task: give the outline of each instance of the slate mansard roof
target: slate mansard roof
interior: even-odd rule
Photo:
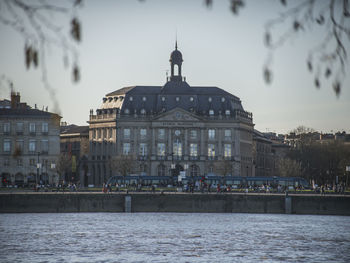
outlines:
[[[212,110],[214,111],[214,115],[218,115],[219,113],[224,114],[226,110],[234,111],[235,110],[244,110],[240,100],[235,96],[217,87],[191,87],[185,82],[178,83],[180,82],[168,81],[163,87],[159,86],[138,86],[123,88],[108,94],[106,96],[103,100],[103,103],[100,109],[112,109],[117,108],[123,113],[127,108],[131,114],[135,112],[139,113],[143,108],[148,113],[152,112],[153,113],[169,111],[177,107],[181,108],[187,111],[200,112]]]
[[[111,110],[115,110],[119,113],[124,114],[155,114],[169,111],[175,108],[181,108],[187,111],[200,115],[232,115],[236,111],[244,112],[242,104],[239,98],[217,87],[190,86],[181,75],[182,54],[176,49],[172,54],[176,51],[177,59],[170,59],[172,70],[172,74],[164,86],[134,86],[122,88],[107,94],[103,99],[103,103],[97,113],[102,114],[107,113]],[[174,66],[179,66],[179,74],[175,75]],[[247,112],[248,118],[251,118],[251,114]]]

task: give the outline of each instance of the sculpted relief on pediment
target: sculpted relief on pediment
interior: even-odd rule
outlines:
[[[174,110],[176,111],[171,112],[168,114],[159,118],[158,120],[161,121],[198,121],[199,119],[194,117],[187,113],[183,111],[179,110]]]

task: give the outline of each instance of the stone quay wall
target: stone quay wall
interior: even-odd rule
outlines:
[[[350,216],[350,196],[342,196],[298,195],[256,194],[201,194],[167,193],[163,194],[157,193],[153,194],[147,193],[133,193],[129,194],[121,193],[112,193],[108,194],[94,193],[0,193],[0,213],[34,213],[67,212],[164,212],[207,213],[263,213],[296,214],[335,215],[345,215]]]

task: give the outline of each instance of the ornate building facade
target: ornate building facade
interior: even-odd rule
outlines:
[[[111,164],[115,156],[132,156],[135,165],[132,173],[162,176],[170,175],[174,176],[185,170],[187,176],[219,175],[252,176],[252,141],[253,129],[252,114],[245,111],[239,98],[217,87],[208,87],[190,86],[182,75],[183,56],[176,46],[170,57],[171,74],[164,86],[135,86],[122,88],[106,95],[100,108],[96,110],[96,115],[91,109],[89,120],[89,133],[90,147],[89,166],[90,184],[99,185],[118,172]]]

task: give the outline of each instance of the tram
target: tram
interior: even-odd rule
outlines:
[[[181,178],[181,182],[178,177],[166,176],[159,176],[137,175],[129,175],[127,176],[114,176],[110,178],[107,182],[107,184],[115,185],[117,183],[120,185],[127,185],[140,184],[146,186],[156,185],[165,187],[178,185],[180,183],[183,185],[190,183],[195,183],[196,181],[200,181],[204,182],[209,185],[215,186],[219,184],[222,185],[229,185],[235,188],[258,187],[264,185],[269,185],[273,187],[281,186],[286,187],[293,187],[297,188],[300,187],[304,189],[310,189],[310,184],[304,178],[298,177],[253,177],[231,176],[219,176],[213,175],[205,176],[187,177]]]

